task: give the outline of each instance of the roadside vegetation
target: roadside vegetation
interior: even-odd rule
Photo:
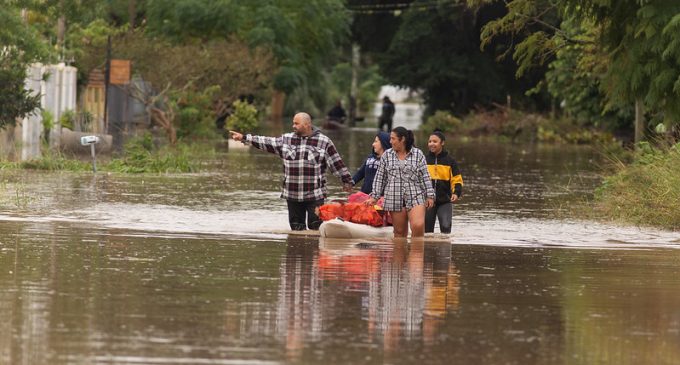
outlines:
[[[636,152],[632,163],[625,163],[619,160],[613,160],[614,173],[605,179],[601,187],[596,189],[593,212],[596,217],[609,219],[625,223],[630,223],[646,226],[653,226],[680,231],[680,142],[670,147],[653,147],[650,143],[642,142]]]
[[[519,110],[510,110],[502,108],[490,111],[479,111],[468,114],[461,119],[446,111],[438,111],[427,119],[420,129],[427,132],[437,129],[453,136],[462,137],[487,137],[496,138],[500,141],[523,143],[546,143],[563,144],[602,145],[620,143],[611,132],[603,129],[579,124],[564,116],[558,117],[536,113],[523,112]]]
[[[123,152],[111,158],[97,159],[97,170],[101,172],[126,173],[148,173],[152,174],[175,173],[188,173],[199,172],[204,168],[204,164],[214,160],[217,153],[212,145],[204,141],[193,143],[183,142],[173,146],[155,141],[150,132],[141,136],[130,139],[124,147]],[[92,170],[92,162],[86,155],[76,158],[57,152],[52,152],[47,148],[40,158],[20,162],[0,160],[0,170],[23,169],[31,170],[54,171],[88,172]]]

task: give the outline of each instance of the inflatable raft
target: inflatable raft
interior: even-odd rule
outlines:
[[[393,227],[373,227],[368,225],[349,222],[337,218],[328,221],[324,221],[319,228],[320,237],[335,238],[393,238]]]

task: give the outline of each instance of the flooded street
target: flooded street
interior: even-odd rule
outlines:
[[[469,364],[679,364],[680,355],[680,237],[678,233],[560,218],[563,203],[586,198],[599,183],[598,166],[604,159],[589,148],[446,141],[461,166],[465,183],[463,200],[455,206],[452,237],[410,242],[332,240],[288,234],[286,203],[278,197],[282,171],[279,158],[257,151],[229,151],[212,162],[208,173],[178,175],[136,175],[0,171],[0,364]],[[329,133],[353,173],[368,154],[374,133],[368,129]],[[331,198],[343,198],[339,179],[329,175]]]

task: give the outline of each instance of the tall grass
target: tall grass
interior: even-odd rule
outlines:
[[[133,138],[126,144],[122,155],[109,161],[102,160],[97,162],[97,167],[99,171],[127,173],[182,173],[199,171],[202,165],[214,160],[216,155],[215,147],[207,143],[179,143],[175,146],[165,146],[159,147],[154,144],[151,134],[146,134],[140,137]],[[92,162],[88,160],[83,161],[66,157],[58,152],[47,151],[39,158],[27,161],[16,162],[0,160],[0,170],[10,170],[21,169],[55,171],[92,171]]]
[[[214,156],[215,153],[214,148],[199,144],[189,145],[181,143],[175,146],[165,146],[160,148],[156,148],[149,133],[143,136],[133,139],[126,144],[124,153],[122,157],[111,160],[108,164],[102,166],[102,170],[127,173],[176,173],[195,172],[199,171],[202,161]]]
[[[630,164],[617,163],[617,170],[615,174],[605,179],[602,186],[596,190],[594,212],[619,221],[674,230],[680,230],[680,143],[668,148],[654,148],[646,142],[639,146],[634,162]]]
[[[0,160],[0,170],[9,169],[45,170],[48,171],[87,171],[92,169],[91,163],[86,162],[65,157],[61,153],[55,152],[46,152],[41,157],[25,161],[16,162],[10,161]]]

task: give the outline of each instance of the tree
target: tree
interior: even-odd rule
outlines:
[[[13,1],[0,7],[0,46],[0,86],[0,128],[14,124],[17,118],[22,118],[31,113],[35,112],[39,105],[39,97],[24,88],[27,68],[30,63],[47,56],[47,49],[33,28],[22,21],[19,9]]]
[[[545,76],[545,84],[550,94],[560,103],[561,107],[574,122],[581,126],[602,128],[617,131],[630,130],[630,123],[633,111],[630,105],[624,103],[619,105],[611,104],[607,106],[607,98],[601,87],[603,79],[608,67],[606,54],[596,41],[601,37],[600,29],[590,22],[579,19],[565,19],[561,24],[560,28],[567,32],[571,37],[580,42],[572,42],[556,50],[554,59],[550,64]]]
[[[608,1],[588,0],[535,1],[525,0],[514,0],[507,3],[508,13],[503,17],[486,25],[482,33],[484,43],[501,34],[516,34],[527,29],[527,24],[539,24],[544,28],[532,31],[526,39],[515,46],[513,57],[520,65],[520,72],[528,68],[569,45],[587,43],[558,27],[544,21],[546,14],[558,15],[561,19],[575,19],[595,25],[600,36],[592,41],[602,52],[600,62],[607,66],[600,80],[600,90],[605,96],[604,113],[625,105],[636,105],[638,119],[643,105],[648,114],[663,120],[669,125],[678,123],[680,119],[680,105],[676,102],[680,96],[680,2],[653,0],[642,2],[635,0]],[[636,122],[636,140],[642,136],[644,125]],[[482,0],[467,2],[473,5],[487,2]]]
[[[524,92],[532,86],[527,77],[517,81],[513,76],[515,69],[514,65],[508,62],[496,62],[495,50],[480,51],[480,24],[497,13],[499,9],[496,5],[485,6],[473,11],[452,2],[442,2],[440,6],[428,1],[414,1],[402,15],[402,22],[386,53],[377,56],[383,74],[390,83],[415,89],[421,89],[430,114],[437,110],[446,110],[458,113],[466,113],[476,106],[488,105],[494,102],[504,101],[509,93],[517,100],[524,99],[530,103],[534,103],[524,96]]]
[[[270,51],[260,48],[251,49],[244,43],[236,39],[218,39],[202,43],[175,44],[164,39],[147,36],[140,32],[120,34],[117,38],[113,56],[133,60],[136,75],[149,82],[158,93],[147,90],[137,90],[136,97],[146,104],[154,122],[165,130],[171,145],[177,141],[177,135],[185,137],[202,128],[202,124],[207,120],[214,121],[222,105],[229,105],[241,95],[267,95],[275,69],[273,58]],[[213,99],[213,108],[197,107],[196,100],[205,105],[205,99]],[[198,113],[192,118],[194,125],[179,122],[186,122],[187,118],[181,118],[188,113]],[[172,57],[158,57],[158,55],[172,55]],[[207,115],[213,113],[212,118]]]
[[[153,34],[162,34],[180,42],[189,42],[193,39],[207,40],[225,38],[235,36],[243,40],[252,47],[264,47],[270,49],[275,58],[278,69],[273,81],[274,88],[282,98],[296,90],[314,90],[321,82],[324,69],[333,64],[333,56],[348,33],[349,14],[345,11],[342,0],[180,0],[171,2],[156,0],[149,0],[147,4],[147,16],[149,31]]]

